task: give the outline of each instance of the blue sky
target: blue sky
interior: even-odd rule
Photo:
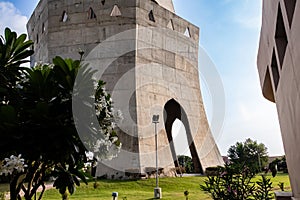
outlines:
[[[200,27],[200,44],[206,51],[214,63],[219,74],[222,80],[225,94],[225,106],[226,114],[223,126],[222,132],[218,134],[216,140],[222,155],[226,155],[227,149],[238,141],[242,141],[249,137],[263,143],[268,147],[270,155],[282,155],[284,154],[275,104],[271,103],[264,99],[261,93],[256,65],[256,58],[257,54],[261,19],[261,0],[173,0],[177,14]],[[4,27],[8,26],[19,33],[26,32],[26,22],[31,14],[38,1],[36,0],[16,0],[0,1],[0,32],[3,33]],[[209,119],[212,119],[212,113],[213,107],[210,92],[208,88],[202,80],[202,89],[206,108]]]

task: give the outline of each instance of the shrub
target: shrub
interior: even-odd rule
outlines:
[[[249,168],[245,166],[241,169],[240,167],[237,168],[233,165],[225,165],[225,167],[217,167],[214,171],[215,175],[208,175],[207,181],[205,180],[203,185],[200,185],[200,189],[210,194],[213,199],[218,200],[234,200],[255,199],[266,200],[270,199],[270,193],[269,193],[272,188],[272,184],[269,179],[263,176],[261,180],[257,181],[257,187],[252,180],[254,175]]]
[[[256,187],[254,195],[255,199],[265,200],[269,200],[273,198],[273,195],[270,193],[272,188],[272,183],[269,178],[266,178],[263,174],[261,180],[256,182],[257,183],[257,187]]]
[[[220,168],[221,167],[208,167],[207,169],[206,167],[205,174],[208,176],[214,176],[218,175]]]

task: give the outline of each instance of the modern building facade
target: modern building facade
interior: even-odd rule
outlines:
[[[300,3],[296,0],[263,0],[263,12],[262,25],[257,64],[262,90],[264,97],[272,102],[276,103],[284,146],[293,194],[293,199],[300,199],[300,177],[299,173],[300,165],[300,122],[300,89],[299,85],[300,81],[300,69],[298,65],[300,64],[300,35]]]
[[[117,158],[98,164],[97,176],[107,175],[109,177],[122,178],[125,172],[142,174],[147,172],[147,169],[155,166],[155,139],[154,126],[151,121],[154,114],[160,115],[160,122],[158,126],[158,135],[159,167],[164,169],[165,174],[169,175],[173,167],[178,166],[172,133],[172,124],[177,119],[181,120],[185,126],[190,150],[196,171],[203,173],[206,167],[222,165],[223,161],[210,130],[204,108],[200,90],[198,68],[198,54],[199,28],[176,15],[172,0],[48,0],[41,0],[30,19],[27,26],[29,35],[34,42],[35,54],[31,57],[32,65],[37,62],[50,62],[55,55],[79,59],[78,48],[85,51],[85,61],[92,63],[97,69],[101,75],[101,79],[107,83],[106,88],[111,93],[115,108],[120,109],[124,116],[124,120],[118,125],[120,139],[123,145],[120,153]]]

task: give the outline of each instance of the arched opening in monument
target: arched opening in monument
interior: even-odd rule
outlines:
[[[170,146],[170,148],[175,167],[179,167],[179,164],[177,158],[177,153],[175,148],[174,139],[172,135],[172,126],[176,119],[180,120],[184,126],[186,131],[186,135],[187,141],[194,166],[194,169],[196,173],[203,173],[202,165],[201,165],[199,157],[194,143],[189,124],[187,116],[184,110],[180,104],[176,101],[172,99],[165,104],[164,109],[164,117],[165,127],[168,139]]]

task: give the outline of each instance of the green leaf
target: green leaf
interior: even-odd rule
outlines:
[[[66,187],[61,187],[63,188],[59,188],[60,195],[61,193],[62,195],[65,194],[66,190]]]
[[[29,40],[19,45],[15,51],[15,55],[17,55],[23,51],[29,48],[33,45],[33,41]]]
[[[80,186],[80,182],[75,175],[74,177],[73,175],[73,179],[76,185],[79,186]]]
[[[71,172],[78,177],[87,185],[88,183],[86,179],[85,174],[81,171],[77,169],[73,169],[75,170]]]
[[[71,195],[74,193],[75,189],[74,185],[73,184],[68,186],[68,190]]]
[[[2,122],[5,122],[14,123],[18,121],[17,118],[17,113],[14,107],[13,107],[9,105],[5,105],[0,107],[0,118]]]
[[[14,56],[10,62],[10,63],[16,61],[24,59],[30,56],[34,53],[33,50],[26,50],[28,51],[24,51]]]
[[[59,67],[60,67],[61,71],[62,69],[64,73],[67,74],[68,74],[69,70],[68,71],[68,67],[66,63],[61,57],[57,56],[53,59],[54,66],[55,65]]]
[[[11,30],[9,28],[5,28],[5,40],[8,41],[11,36]]]
[[[43,115],[47,115],[49,112],[49,105],[47,103],[43,102],[38,102],[36,106],[37,111],[41,114]]]

